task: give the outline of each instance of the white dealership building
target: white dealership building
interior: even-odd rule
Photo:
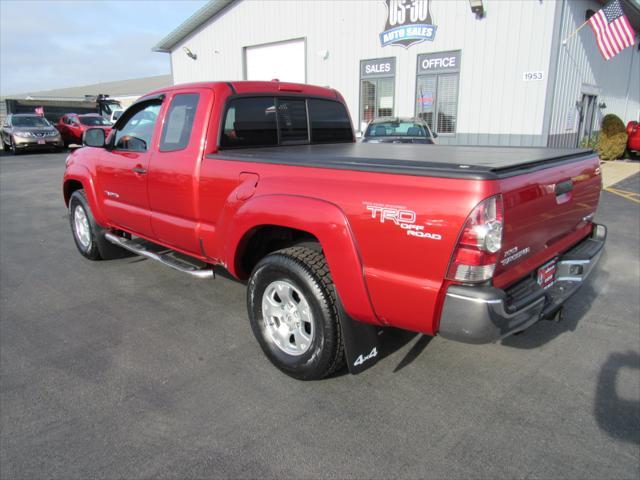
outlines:
[[[573,147],[598,129],[601,116],[614,112],[626,122],[640,116],[640,53],[637,42],[607,62],[599,52],[593,31],[588,24],[572,35],[604,2],[597,0],[283,0],[212,0],[158,43],[153,50],[170,54],[174,84],[221,80],[279,80],[329,86],[341,92],[347,101],[356,131],[376,116],[422,116],[438,134],[440,143],[475,145],[556,146]],[[640,32],[640,8],[635,0],[620,0],[634,31]]]

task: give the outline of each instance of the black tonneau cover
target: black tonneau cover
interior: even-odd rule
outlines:
[[[580,149],[558,149],[538,147],[494,147],[397,144],[344,143],[253,148],[224,150],[217,154],[209,154],[206,158],[214,159],[308,167],[339,169],[420,176],[433,176],[455,178],[493,179],[506,177],[548,167],[561,162],[579,161],[595,154],[592,150]]]

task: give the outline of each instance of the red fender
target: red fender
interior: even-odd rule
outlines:
[[[103,213],[100,203],[98,200],[96,189],[92,176],[86,167],[76,164],[68,168],[64,175],[63,184],[63,192],[68,181],[73,180],[80,182],[83,186],[91,211],[96,222],[99,225],[106,228],[109,225],[107,219]],[[66,197],[64,202],[68,204]]]
[[[363,268],[358,249],[346,217],[339,207],[329,202],[300,196],[280,195],[267,195],[252,198],[243,204],[232,218],[220,226],[220,239],[224,239],[224,243],[221,247],[222,259],[234,276],[238,276],[237,261],[241,244],[246,234],[255,228],[266,225],[271,225],[291,228],[307,232],[313,235],[319,240],[328,263],[335,286],[346,311],[354,319],[369,323],[380,324],[374,313],[364,279]]]

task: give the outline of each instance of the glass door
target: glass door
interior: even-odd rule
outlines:
[[[393,116],[394,108],[394,78],[379,78],[377,79],[371,79],[361,80],[360,116],[361,128],[367,123],[376,118],[387,116]]]
[[[595,95],[583,94],[580,112],[580,123],[578,131],[579,132],[577,146],[579,146],[584,141],[590,141],[593,137],[594,123],[597,97]]]

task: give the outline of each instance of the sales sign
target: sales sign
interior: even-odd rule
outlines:
[[[392,57],[386,58],[366,60],[362,60],[360,66],[360,72],[361,78],[391,77],[395,75],[395,58]]]
[[[400,45],[406,48],[412,45],[426,41],[433,41],[437,28],[433,23],[430,7],[431,0],[385,0],[385,4],[387,8],[387,19],[385,27],[385,31],[379,34],[381,46],[394,45]]]

